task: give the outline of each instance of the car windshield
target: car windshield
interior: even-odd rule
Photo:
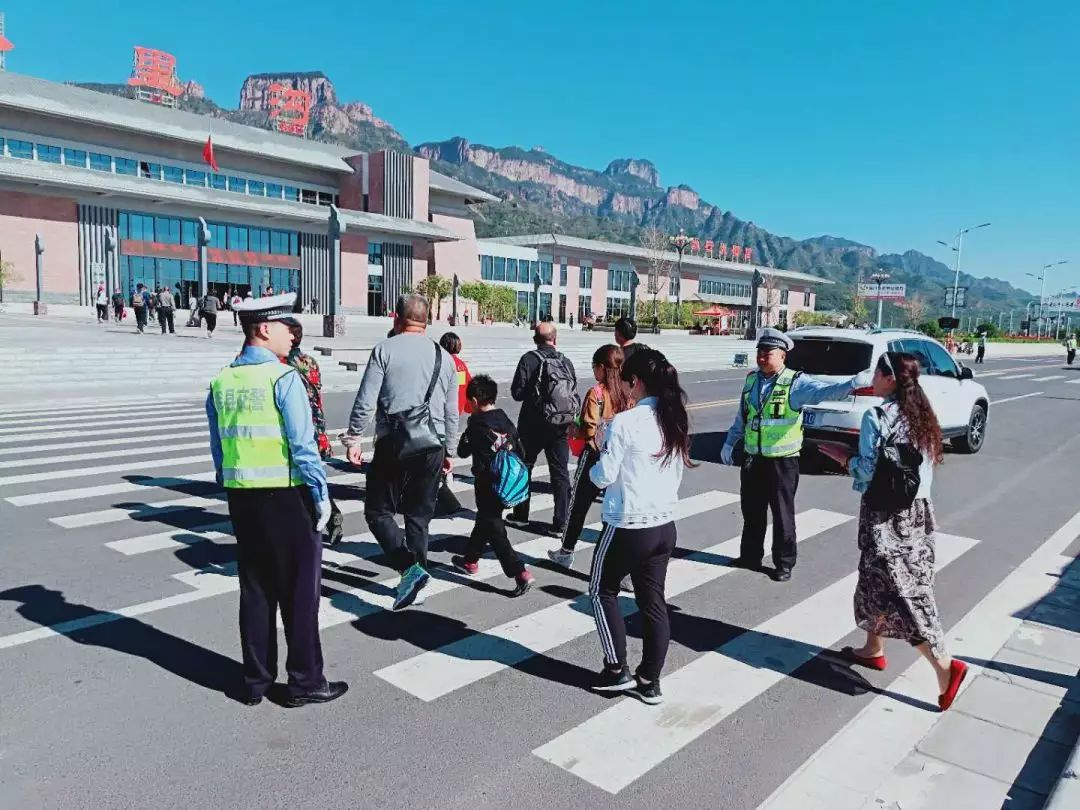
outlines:
[[[787,355],[786,366],[795,370],[817,375],[852,376],[870,367],[873,349],[872,345],[860,342],[826,339],[803,338],[795,340],[795,346]]]

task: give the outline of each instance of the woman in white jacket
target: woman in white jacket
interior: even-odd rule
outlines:
[[[663,702],[659,679],[670,641],[670,625],[664,593],[667,567],[677,541],[674,514],[684,467],[691,466],[689,455],[690,440],[686,398],[676,371],[661,352],[641,348],[622,366],[621,376],[636,406],[614,417],[603,436],[600,458],[589,474],[593,485],[605,490],[602,513],[604,527],[593,558],[589,589],[604,656],[604,666],[592,688],[600,692],[630,692],[650,706]],[[635,598],[645,623],[642,661],[633,678],[626,663],[625,623],[618,605],[619,584],[628,574],[633,582]]]

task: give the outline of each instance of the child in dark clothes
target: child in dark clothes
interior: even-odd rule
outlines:
[[[491,463],[500,447],[508,442],[515,453],[523,455],[516,428],[504,411],[496,407],[497,385],[488,375],[479,375],[471,379],[466,389],[466,395],[472,407],[472,412],[459,442],[458,455],[463,458],[472,457],[472,471],[475,483],[476,517],[473,530],[463,555],[452,557],[453,567],[468,575],[475,575],[479,569],[478,560],[489,542],[505,574],[515,580],[514,596],[524,595],[534,585],[534,578],[513,548],[507,536],[503,515],[506,508],[495,492]]]

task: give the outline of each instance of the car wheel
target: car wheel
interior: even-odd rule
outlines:
[[[987,413],[984,405],[976,405],[973,409],[965,433],[961,436],[952,439],[952,445],[959,453],[973,454],[979,452],[985,440],[987,425]]]

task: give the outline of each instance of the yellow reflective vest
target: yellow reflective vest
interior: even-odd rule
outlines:
[[[760,409],[753,403],[751,395],[758,383],[760,372],[752,372],[747,376],[742,395],[742,404],[745,420],[744,443],[745,453],[772,458],[795,456],[801,452],[803,441],[803,420],[801,411],[793,409],[790,404],[791,386],[798,373],[785,368],[778,376],[766,401]]]

